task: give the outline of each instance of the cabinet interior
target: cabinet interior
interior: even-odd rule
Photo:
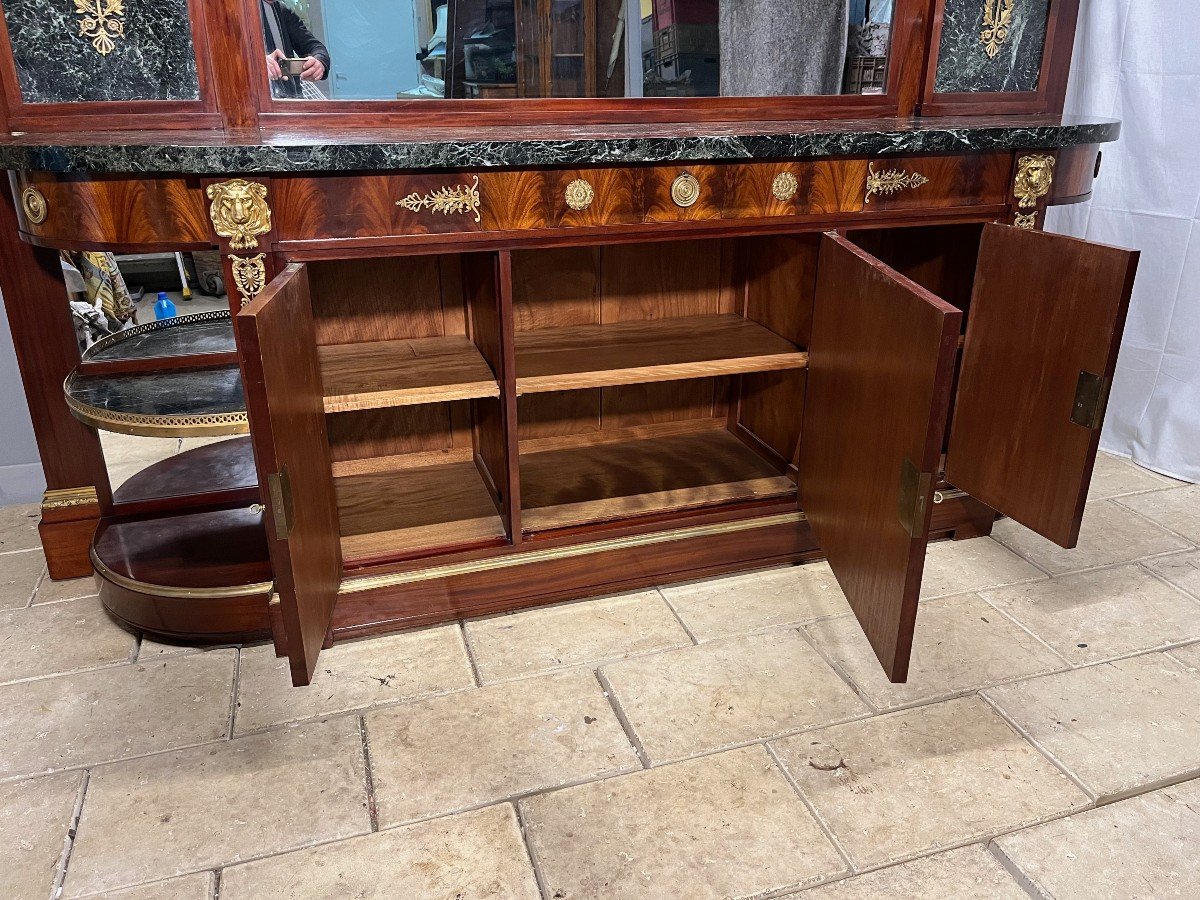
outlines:
[[[310,262],[308,269],[345,565],[358,567],[549,536],[566,529],[674,516],[728,504],[795,504],[807,365],[821,236],[804,234],[514,250],[506,265],[492,252]],[[857,244],[964,310],[969,303],[979,225],[854,231]],[[514,344],[505,357],[501,307],[510,301]],[[501,398],[507,376],[517,399],[510,417]]]

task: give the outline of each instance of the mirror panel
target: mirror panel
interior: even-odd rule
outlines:
[[[268,57],[264,64],[274,98],[284,100],[341,100],[762,97],[885,93],[894,0],[253,0],[259,7]]]

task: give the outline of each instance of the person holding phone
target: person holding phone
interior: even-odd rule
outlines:
[[[299,98],[304,96],[302,81],[318,82],[327,77],[331,63],[330,55],[325,45],[315,37],[298,14],[280,0],[260,0],[267,56],[266,65],[273,96],[283,98]]]

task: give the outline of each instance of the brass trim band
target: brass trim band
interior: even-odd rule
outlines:
[[[60,489],[49,489],[44,492],[40,507],[43,511],[69,508],[88,505],[98,505],[98,496],[95,486]]]
[[[64,398],[73,415],[85,424],[106,431],[137,436],[160,437],[194,437],[239,435],[249,433],[248,417],[245,411],[209,414],[157,416],[121,412],[95,407],[82,403],[71,396],[68,389],[75,372],[64,382]]]
[[[543,549],[480,560],[442,565],[414,571],[362,577],[343,580],[338,594],[348,594],[413,583],[596,554],[638,547],[802,522],[807,517],[801,512],[779,514],[746,520],[687,527],[668,531],[620,537],[567,547]]]
[[[162,585],[155,585],[135,580],[114,572],[101,561],[93,546],[89,551],[90,559],[97,573],[105,580],[117,586],[135,593],[179,599],[227,599],[267,593],[273,590],[273,582],[266,582],[223,588],[184,588]]]

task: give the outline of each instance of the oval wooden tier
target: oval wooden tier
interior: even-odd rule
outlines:
[[[159,504],[164,510],[159,514],[120,515],[101,519],[90,554],[103,604],[112,615],[133,629],[170,640],[203,643],[243,642],[269,637],[267,611],[273,580],[261,508],[256,503],[257,485],[249,438],[237,438],[186,451],[149,467],[128,480],[113,496],[120,511]],[[194,508],[180,509],[178,503],[186,497]],[[224,508],[211,508],[224,500]],[[229,505],[236,498],[242,505]]]

